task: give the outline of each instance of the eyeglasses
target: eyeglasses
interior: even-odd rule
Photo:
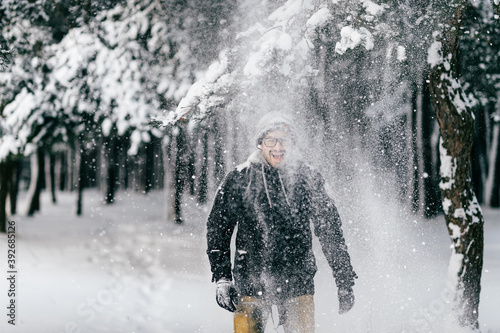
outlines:
[[[288,145],[290,141],[289,139],[285,137],[280,138],[268,137],[270,138],[265,138],[264,137],[263,142],[266,147],[272,147],[276,146],[277,142],[281,142],[279,143],[283,146]]]

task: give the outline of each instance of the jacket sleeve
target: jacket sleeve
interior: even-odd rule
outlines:
[[[331,268],[338,288],[347,288],[352,287],[357,276],[353,269],[345,240],[343,235],[341,219],[332,199],[328,195],[325,190],[323,177],[319,173],[313,176],[312,202],[311,202],[314,214],[313,222],[315,234],[319,239],[322,249]]]
[[[218,188],[212,209],[208,218],[207,227],[207,253],[209,258],[212,274],[212,283],[222,278],[232,279],[231,264],[231,252],[230,248],[232,235],[236,224],[235,212],[237,211],[236,185],[236,170],[227,175],[222,185]]]

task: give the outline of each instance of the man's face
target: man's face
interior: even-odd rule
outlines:
[[[275,168],[281,168],[284,164],[286,159],[287,149],[291,148],[291,141],[288,135],[284,132],[280,130],[276,130],[268,133],[264,138],[261,143],[261,147],[264,156],[268,163]]]

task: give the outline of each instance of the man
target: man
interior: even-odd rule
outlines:
[[[312,247],[311,221],[333,273],[338,289],[339,313],[343,314],[351,309],[354,304],[353,286],[356,275],[352,268],[341,228],[341,221],[334,203],[326,193],[322,176],[295,157],[294,146],[296,134],[290,122],[283,117],[270,114],[263,118],[258,126],[256,140],[257,150],[251,154],[247,161],[229,173],[218,190],[207,224],[208,254],[213,275],[212,280],[217,283],[216,298],[220,306],[234,313],[234,329],[236,333],[263,332],[273,305],[278,306],[279,324],[283,324],[285,332],[314,332],[314,276],[317,269]],[[231,238],[237,225],[236,248],[233,272],[231,268]]]

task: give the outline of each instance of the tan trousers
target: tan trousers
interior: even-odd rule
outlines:
[[[239,303],[236,311],[234,315],[234,333],[264,333],[267,321],[271,311],[270,305],[264,301],[255,297],[245,296],[239,297]],[[314,333],[314,300],[312,295],[303,295],[286,301],[283,305],[284,317],[279,319],[283,324],[285,333]]]

